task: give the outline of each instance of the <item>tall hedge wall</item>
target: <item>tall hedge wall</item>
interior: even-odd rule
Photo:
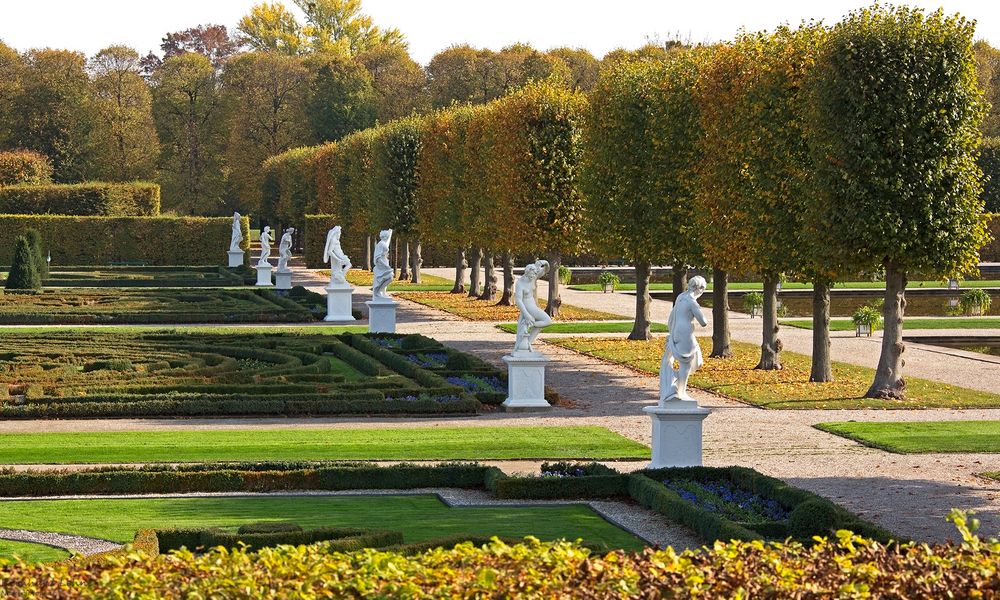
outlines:
[[[988,232],[992,239],[980,252],[980,260],[984,262],[1000,262],[1000,213],[994,213],[989,224]]]
[[[305,215],[304,248],[304,256],[308,268],[323,268],[327,266],[323,262],[322,253],[325,246],[327,232],[334,226],[340,224],[343,228],[341,242],[344,252],[351,258],[355,268],[363,268],[362,262],[364,239],[364,234],[351,230],[341,221],[337,215],[320,214],[318,215]],[[423,247],[422,254],[424,266],[443,267],[453,266],[454,258],[454,249],[442,244],[430,244]],[[399,263],[394,257],[389,260],[399,269]]]
[[[144,182],[118,183],[90,182],[77,184],[19,185],[0,187],[0,214],[39,214],[116,217],[139,216],[155,216],[160,214],[160,185]]]
[[[984,175],[984,182],[982,196],[985,202],[985,211],[996,214],[1000,212],[1000,137],[985,138],[979,148],[979,155],[976,161]]]
[[[53,265],[103,265],[118,261],[141,262],[152,265],[190,265],[223,264],[230,243],[232,219],[228,217],[96,217],[43,215],[0,215],[0,264],[10,265],[15,240],[27,230],[33,228],[41,234],[45,247],[51,251]],[[243,249],[249,249],[249,219],[242,217]]]

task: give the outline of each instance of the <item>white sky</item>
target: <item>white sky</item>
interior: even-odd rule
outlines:
[[[398,27],[407,38],[413,58],[424,64],[438,51],[457,42],[497,49],[514,42],[527,42],[542,50],[557,46],[583,46],[599,57],[615,47],[635,48],[650,38],[666,39],[678,36],[696,42],[730,39],[741,26],[751,30],[770,29],[783,22],[795,23],[812,18],[835,22],[850,10],[871,4],[870,0],[488,0],[364,0],[364,8],[379,25]],[[92,54],[107,45],[125,43],[143,53],[158,49],[163,34],[201,24],[216,23],[232,28],[256,0],[0,0],[0,40],[20,50],[36,47],[70,48]],[[960,13],[977,21],[977,36],[1000,48],[1000,0],[909,0],[908,4]]]

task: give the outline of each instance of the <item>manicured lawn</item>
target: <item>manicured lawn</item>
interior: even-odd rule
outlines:
[[[22,542],[4,540],[0,539],[0,559],[9,558],[16,556],[27,562],[50,562],[68,558],[71,555],[66,551],[41,544]]]
[[[834,288],[851,289],[884,289],[886,283],[879,281],[853,281],[835,283]],[[961,288],[983,288],[1000,287],[1000,280],[969,280],[961,282]],[[763,284],[759,282],[729,282],[728,289],[733,291],[756,290],[763,290]],[[947,281],[926,280],[922,281],[908,282],[907,288],[947,288]],[[782,282],[782,290],[811,290],[813,284],[806,282]],[[574,290],[581,291],[603,291],[602,285],[598,283],[591,284],[574,284],[568,287]],[[672,291],[672,283],[650,283],[650,291]],[[618,291],[634,291],[637,286],[633,283],[621,283],[618,287]],[[710,282],[707,289],[712,291],[712,286]]]
[[[453,281],[443,277],[421,273],[421,284],[415,284],[409,281],[397,280],[391,283],[388,289],[392,291],[450,291],[453,287]],[[373,282],[373,272],[357,269],[352,269],[345,275],[349,283],[356,286],[371,286]],[[321,271],[325,277],[329,277],[329,270]]]
[[[481,301],[463,294],[454,294],[438,292],[406,292],[398,292],[396,296],[467,319],[477,321],[512,321],[518,319],[519,311],[515,306],[497,306],[495,301]],[[565,304],[563,303],[559,320],[568,321],[601,320],[621,320],[622,316]],[[544,299],[540,299],[540,306],[545,307]]]
[[[413,496],[325,497],[167,498],[129,499],[0,501],[0,527],[63,532],[125,542],[131,541],[136,530],[144,528],[201,527],[207,526],[232,527],[259,521],[281,521],[295,523],[307,528],[323,526],[346,527],[375,527],[402,531],[407,543],[453,535],[500,536],[522,537],[532,535],[544,540],[581,538],[589,542],[606,544],[609,548],[640,549],[645,545],[638,538],[609,523],[586,506],[450,508],[433,495]]]
[[[129,266],[113,267],[80,266],[78,267],[56,267],[51,270],[48,278],[45,282],[45,287],[217,287],[222,286],[239,287],[244,284],[243,277],[227,269],[217,266],[171,266],[137,267]]]
[[[603,322],[581,322],[555,323],[544,329],[544,333],[581,334],[630,333],[633,327],[633,322],[622,322],[607,321]],[[516,333],[517,323],[505,323],[497,325],[498,328],[509,333]],[[667,328],[664,324],[654,322],[650,328],[652,333],[667,333]]]
[[[838,422],[817,424],[816,428],[857,441],[863,444],[892,452],[908,454],[931,453],[1000,453],[1000,421],[939,421],[935,422]]]
[[[905,330],[932,329],[1000,329],[1000,317],[942,317],[940,318],[905,318],[904,325]],[[851,319],[831,319],[830,326],[830,331],[854,331],[855,327]],[[811,330],[812,326],[812,319],[789,319],[779,321],[782,325]]]
[[[873,380],[874,369],[837,362],[833,363],[834,382],[818,384],[809,382],[810,356],[785,351],[781,355],[784,369],[777,371],[760,371],[753,368],[759,360],[759,346],[732,341],[733,357],[726,359],[709,359],[711,344],[710,338],[699,338],[706,361],[705,365],[690,378],[692,386],[712,391],[759,407],[777,409],[845,409],[868,408],[895,409],[1000,407],[1000,395],[974,390],[907,376],[907,400],[902,401],[862,398]],[[665,339],[660,337],[647,341],[632,341],[621,338],[548,338],[546,342],[627,366],[652,375],[658,374]]]
[[[221,430],[137,431],[5,434],[0,449],[0,464],[121,463],[166,462],[344,460],[474,460],[497,459],[644,459],[650,456],[649,448],[598,426],[526,427],[500,427],[375,429]]]

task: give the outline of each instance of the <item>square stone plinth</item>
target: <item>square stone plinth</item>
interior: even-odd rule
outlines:
[[[700,407],[694,401],[670,401],[664,406],[650,406],[643,409],[652,418],[652,461],[648,468],[702,466],[702,437],[703,421],[712,412],[707,409]]]
[[[241,267],[244,263],[244,251],[228,251],[228,267]]]
[[[277,271],[275,274],[275,286],[277,290],[290,290],[292,287],[291,283],[292,275],[292,271]]]
[[[366,302],[369,310],[369,333],[395,333],[396,329],[396,309],[400,303],[390,300],[375,300]]]
[[[339,286],[335,284],[331,284],[326,288],[327,298],[327,305],[328,311],[324,321],[328,322],[335,321],[355,321],[352,311],[352,301],[353,287],[349,284],[344,284]]]
[[[545,367],[550,361],[545,355],[535,352],[520,352],[505,356],[501,359],[508,365],[508,396],[502,405],[505,411],[514,412],[544,411],[551,410],[551,406],[544,397],[545,387]]]
[[[258,265],[255,267],[257,274],[257,281],[256,286],[268,287],[272,286],[271,274],[272,268],[270,265]]]

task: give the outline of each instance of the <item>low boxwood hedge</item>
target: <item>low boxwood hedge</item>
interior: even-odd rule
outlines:
[[[324,542],[323,547],[330,551],[348,552],[369,548],[379,548],[403,543],[403,535],[400,531],[378,529],[322,527],[308,530],[259,532],[234,532],[216,528],[172,529],[155,529],[159,554],[184,548],[193,551],[202,551],[220,546],[231,549],[245,546],[247,551],[255,551],[267,547],[273,547],[281,545],[305,545]]]

